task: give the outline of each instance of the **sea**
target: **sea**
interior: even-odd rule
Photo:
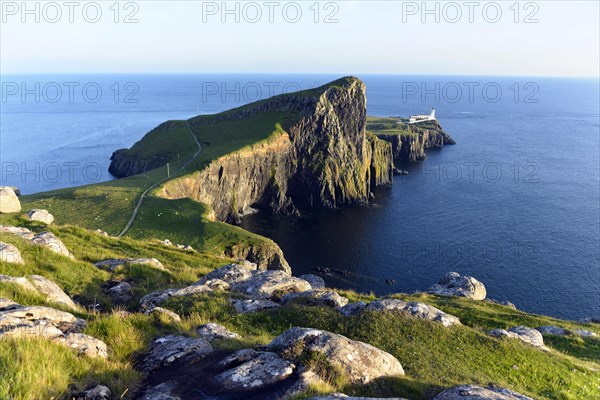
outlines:
[[[520,310],[571,319],[600,315],[600,87],[599,79],[531,77],[358,75],[366,84],[368,115],[385,117],[427,113],[434,107],[439,122],[457,144],[427,151],[427,160],[401,165],[408,174],[396,176],[392,186],[376,188],[372,204],[328,210],[304,211],[299,218],[258,213],[243,218],[242,227],[277,241],[296,274],[319,273],[330,286],[380,294],[423,291],[450,270],[475,277],[485,284],[489,298],[512,301]],[[130,146],[160,122],[222,111],[273,95],[320,86],[343,75],[265,74],[146,74],[66,75],[1,75],[0,127],[1,185],[17,186],[25,194],[112,180],[107,171],[112,151]]]

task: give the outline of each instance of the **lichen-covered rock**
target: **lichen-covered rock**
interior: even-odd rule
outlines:
[[[281,297],[281,303],[284,304],[294,301],[300,301],[304,304],[318,306],[332,307],[335,308],[343,307],[348,304],[349,300],[346,298],[333,291],[311,290],[303,292],[289,293]]]
[[[179,322],[181,321],[181,317],[176,313],[170,310],[160,307],[154,307],[144,312],[146,315],[150,314],[166,316],[168,318],[174,321]]]
[[[225,282],[229,285],[246,280],[252,277],[252,271],[256,271],[256,264],[249,263],[239,264],[228,264],[218,268],[210,272],[201,278],[197,283],[201,285],[205,284],[210,281],[217,279]]]
[[[183,357],[203,357],[211,353],[213,350],[209,342],[204,339],[199,339],[173,335],[169,335],[154,340],[151,349],[144,359],[141,365],[141,370],[145,372],[151,372],[170,365],[177,360]]]
[[[9,299],[5,298],[0,298],[0,311],[4,311],[22,307],[22,306],[15,302]]]
[[[549,349],[544,345],[543,336],[538,330],[531,328],[523,326],[518,326],[516,327],[511,327],[508,331],[503,329],[494,329],[488,332],[490,335],[496,337],[503,337],[520,340],[533,346],[545,350]]]
[[[2,186],[0,189],[0,213],[10,213],[17,212],[21,211],[21,205],[19,200],[14,190],[10,187]]]
[[[45,295],[48,301],[60,304],[65,306],[73,310],[78,310],[77,306],[71,298],[54,282],[42,276],[38,275],[30,275],[28,277],[33,286],[37,289],[37,291]]]
[[[23,227],[19,227],[11,226],[0,225],[0,233],[4,233],[13,234],[21,237],[25,239],[30,240],[35,236],[33,232],[27,228]]]
[[[72,348],[80,354],[92,357],[98,357],[105,358],[109,356],[106,344],[100,340],[81,333],[86,323],[69,313],[47,307],[35,306],[26,307],[13,304],[0,310],[0,338],[5,337],[21,338],[36,337],[46,338],[56,343]]]
[[[295,364],[283,359],[276,354],[271,352],[256,351],[251,349],[245,349],[236,352],[219,363],[219,366],[226,370],[214,377],[215,382],[229,391],[238,392],[261,389],[270,386],[287,378],[294,372]]]
[[[434,397],[433,400],[533,400],[532,398],[512,391],[508,389],[493,387],[484,388],[479,386],[471,385],[461,385],[446,390]]]
[[[357,314],[366,309],[367,305],[365,302],[361,301],[357,302],[349,303],[348,304],[338,309],[339,312],[345,316],[349,316]]]
[[[311,289],[310,284],[306,281],[289,275],[281,271],[260,271],[253,273],[251,277],[242,281],[236,282],[231,286],[231,290],[240,293],[244,294],[249,297],[257,299],[265,298],[269,298],[273,296],[282,296],[287,293],[296,292],[303,292]]]
[[[428,293],[440,295],[465,297],[477,300],[483,300],[486,296],[486,291],[485,286],[481,282],[470,276],[462,276],[455,272],[450,272],[440,279],[438,283],[432,286],[428,289]]]
[[[311,285],[312,289],[325,289],[326,285],[325,286],[325,281],[319,276],[312,274],[307,274],[299,276],[299,278],[307,281]]]
[[[36,221],[41,222],[45,224],[51,224],[54,220],[54,216],[47,211],[48,210],[38,209],[33,209],[26,213],[26,218],[32,221]]]
[[[0,242],[0,261],[3,262],[19,264],[24,264],[21,254],[17,247],[11,244]]]
[[[241,300],[235,299],[230,301],[235,309],[237,313],[244,314],[257,312],[274,308],[280,307],[279,304],[269,300],[253,299],[249,299]]]
[[[238,334],[230,331],[223,326],[215,323],[208,323],[198,327],[197,332],[200,337],[210,342],[216,339],[241,339],[241,336]]]
[[[137,259],[126,259],[126,264],[133,265],[141,264],[144,265],[148,265],[157,269],[162,270],[167,270],[164,266],[158,259],[154,258],[139,258]]]
[[[277,337],[269,344],[268,349],[282,354],[286,357],[298,358],[306,352],[314,352],[322,354],[332,364],[342,369],[351,383],[363,384],[382,377],[396,376],[404,374],[402,366],[398,360],[392,355],[363,342],[351,340],[344,336],[329,332],[315,329],[295,327],[286,331]]]
[[[43,232],[34,236],[31,240],[33,244],[44,247],[55,253],[74,259],[73,256],[60,239],[50,232]]]
[[[372,311],[397,311],[409,316],[441,323],[443,325],[447,327],[454,325],[460,325],[460,320],[455,316],[446,313],[428,304],[417,302],[407,302],[397,299],[383,299],[371,302],[366,309]]]

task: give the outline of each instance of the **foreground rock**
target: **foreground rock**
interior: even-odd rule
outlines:
[[[5,307],[0,309],[0,339],[4,337],[23,338],[38,337],[48,339],[56,343],[72,348],[80,354],[95,357],[108,358],[107,347],[105,343],[88,335],[79,332],[85,327],[85,321],[77,318],[71,314],[48,307],[36,306],[25,307],[14,303],[7,305],[7,301],[2,301]]]
[[[21,237],[25,239],[30,240],[35,236],[33,232],[27,228],[21,227],[10,226],[0,225],[0,233],[4,233],[13,234]]]
[[[32,210],[27,213],[26,213],[25,217],[30,220],[32,221],[36,221],[41,222],[45,224],[51,224],[54,220],[54,216],[47,211],[48,210],[38,209],[32,209]]]
[[[257,312],[280,307],[280,305],[274,302],[269,300],[251,299],[241,300],[235,299],[230,301],[235,309],[237,313],[244,314]]]
[[[438,322],[447,327],[461,324],[459,319],[455,316],[446,313],[430,305],[418,302],[407,302],[397,299],[384,299],[371,302],[366,308],[367,310],[374,311],[396,311],[412,317]]]
[[[489,331],[489,335],[496,337],[504,337],[512,339],[517,339],[543,350],[548,350],[548,348],[544,345],[543,336],[538,330],[531,328],[523,326],[519,326],[508,329],[508,331],[503,329],[496,329]]]
[[[281,302],[283,304],[294,301],[299,301],[306,305],[321,306],[337,308],[343,307],[348,304],[349,300],[332,291],[312,290],[302,292],[288,293],[282,297]]]
[[[34,236],[31,240],[33,244],[44,247],[55,253],[74,259],[74,257],[66,247],[60,239],[50,232],[43,232]]]
[[[0,213],[10,213],[17,212],[21,211],[21,205],[16,193],[15,192],[12,187],[2,186],[4,187],[0,187]]]
[[[473,385],[463,385],[455,387],[446,390],[434,397],[433,400],[535,400],[527,396],[522,395],[507,389],[502,388],[490,387],[485,388]]]
[[[145,372],[151,372],[168,366],[180,358],[189,356],[196,357],[203,357],[211,353],[213,350],[209,342],[205,340],[173,335],[170,335],[156,339],[153,343],[148,355],[144,359],[141,365],[141,370]]]
[[[268,349],[290,357],[298,358],[307,352],[314,352],[322,354],[330,363],[339,367],[343,370],[350,382],[363,384],[382,377],[403,375],[404,371],[399,361],[392,355],[363,342],[351,340],[341,335],[325,331],[314,329],[294,327],[288,330],[277,337],[269,344]]]
[[[0,261],[9,263],[24,264],[24,262],[22,258],[19,250],[14,245],[5,243],[0,241]]]
[[[259,299],[275,297],[280,297],[288,293],[297,292],[303,292],[311,289],[310,284],[306,281],[289,275],[282,271],[260,271],[253,273],[251,277],[242,281],[235,282],[231,287],[232,291],[240,293],[252,298]]]
[[[283,359],[276,354],[271,352],[256,351],[251,349],[245,349],[236,352],[219,363],[219,366],[227,369],[213,378],[215,382],[229,391],[238,392],[260,389],[273,385],[288,378],[294,371],[295,365],[288,361]]]
[[[432,286],[428,289],[428,293],[440,295],[465,297],[476,300],[483,300],[486,296],[486,291],[485,286],[481,282],[470,276],[462,276],[455,272],[450,272],[440,279],[438,283]]]
[[[214,323],[207,323],[197,328],[197,332],[200,337],[210,342],[216,339],[241,339],[241,336],[238,334],[230,331],[226,328],[221,325]]]

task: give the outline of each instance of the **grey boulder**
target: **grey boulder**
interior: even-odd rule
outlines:
[[[210,342],[216,339],[241,339],[241,336],[238,334],[230,331],[223,326],[215,323],[208,323],[198,327],[197,332],[200,337]]]
[[[485,388],[483,387],[472,385],[461,385],[446,390],[434,397],[433,400],[534,400],[527,396],[519,394],[510,390],[502,388],[490,387]]]
[[[311,289],[310,284],[305,280],[293,277],[282,271],[276,270],[268,270],[266,271],[260,271],[253,273],[251,277],[240,282],[236,282],[231,286],[231,290],[255,299],[268,298],[275,296],[282,296],[287,293],[296,292],[303,292]]]
[[[348,304],[349,300],[346,298],[333,291],[310,290],[305,292],[288,293],[281,298],[281,303],[284,304],[294,301],[300,301],[307,305],[331,307],[336,308],[343,307]]]
[[[548,348],[544,345],[543,336],[538,330],[531,328],[523,326],[516,326],[518,327],[513,327],[508,330],[500,329],[496,329],[489,331],[489,335],[496,337],[504,337],[512,339],[517,339],[543,350],[548,350]]]
[[[31,240],[33,244],[44,247],[55,253],[74,259],[73,256],[60,239],[50,232],[43,232],[34,236]]]
[[[149,352],[144,359],[141,365],[141,370],[145,372],[151,372],[173,364],[175,361],[184,357],[203,357],[211,353],[213,350],[209,342],[204,339],[199,339],[173,335],[170,335],[156,339],[153,343]]]
[[[440,295],[465,297],[476,300],[483,300],[486,296],[486,291],[485,286],[481,282],[474,278],[469,276],[462,276],[455,272],[450,272],[441,278],[437,284],[435,284],[428,289],[428,293]]]
[[[51,224],[54,220],[54,216],[46,210],[42,209],[33,209],[28,212],[25,215],[26,218],[32,221],[36,221],[41,222],[45,224]]]
[[[413,317],[438,322],[447,327],[461,324],[459,319],[455,316],[446,313],[433,306],[418,302],[407,302],[397,299],[383,299],[371,302],[366,309],[370,311],[395,311]]]
[[[21,211],[21,205],[16,193],[12,187],[2,186],[4,187],[0,187],[0,213],[10,213],[17,212]]]
[[[322,354],[331,364],[342,369],[351,383],[367,383],[375,379],[383,377],[403,375],[404,371],[401,364],[394,356],[366,343],[353,340],[341,335],[321,330],[306,328],[294,327],[277,336],[269,345],[268,349],[290,357],[298,357],[307,352],[314,352]]]

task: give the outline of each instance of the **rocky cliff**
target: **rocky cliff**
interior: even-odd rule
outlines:
[[[211,205],[217,219],[234,222],[252,207],[259,208],[273,212],[295,214],[298,208],[333,207],[349,204],[366,203],[375,185],[392,183],[392,145],[366,133],[366,100],[364,83],[350,76],[317,89],[276,97],[217,115],[212,123],[243,119],[259,113],[272,112],[286,112],[294,116],[277,125],[277,130],[267,139],[213,160],[200,171],[168,182],[160,189],[160,195],[170,199],[188,197]],[[202,132],[201,120],[191,120],[192,128]]]
[[[429,148],[439,148],[449,144],[455,144],[455,142],[443,129],[437,121],[429,121],[415,125],[402,125],[402,128],[406,130],[406,133],[395,134],[377,133],[377,137],[391,143],[394,162],[398,163],[402,161],[417,161],[424,160],[426,156],[425,150]]]

